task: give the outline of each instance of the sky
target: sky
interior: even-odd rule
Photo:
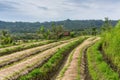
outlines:
[[[40,21],[38,22],[51,21],[57,21],[69,19],[74,20],[80,20],[97,19],[104,19],[104,17],[109,17],[109,19],[116,20],[118,20],[120,17],[120,0],[0,0],[0,20],[5,21],[16,21],[31,22],[35,22]]]

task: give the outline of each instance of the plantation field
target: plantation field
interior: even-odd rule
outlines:
[[[49,41],[45,40],[47,41],[36,42],[30,43],[26,43],[18,45],[7,47],[4,48],[0,48],[0,56],[6,55],[11,53],[23,50],[28,49],[34,47],[40,46],[46,44],[54,42],[55,41],[51,41],[47,40]]]
[[[0,80],[120,80],[120,8],[120,0],[0,0]]]
[[[15,46],[5,47],[7,48],[2,48],[0,49],[1,53],[3,51],[4,53],[4,50],[8,50],[8,53],[6,51],[5,55],[1,55],[0,60],[0,80],[2,80],[7,79],[5,80],[12,79],[17,79],[21,76],[27,74],[28,74],[28,72],[38,67],[38,66],[42,66],[49,58],[55,54],[58,49],[62,47],[75,41],[77,41],[80,39],[78,38],[75,38],[71,39],[57,42],[51,41],[46,41],[31,43],[23,44]],[[19,51],[16,47],[19,47],[24,48]],[[23,47],[30,46],[31,46],[32,44],[32,47],[25,48]],[[81,37],[83,41],[84,38]],[[15,49],[16,49],[16,51],[12,50]],[[11,53],[9,53],[10,50]]]
[[[2,55],[0,57],[0,80],[120,80],[119,75],[119,65],[115,65],[112,61],[111,63],[112,58],[109,58],[109,54],[108,57],[106,53],[106,48],[104,44],[103,38],[96,36],[97,37],[91,36],[82,36],[80,37],[74,38],[66,40],[54,41],[44,41],[32,43],[21,44],[19,45],[2,48],[1,47],[0,51]],[[17,49],[17,47],[19,47],[22,49]],[[7,49],[8,51],[8,52],[6,51]],[[3,51],[5,50],[6,52]]]

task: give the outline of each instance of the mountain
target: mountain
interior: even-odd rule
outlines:
[[[5,30],[3,29],[10,31],[12,33],[33,33],[37,31],[38,28],[39,30],[39,27],[43,25],[47,28],[51,28],[51,26],[54,22],[55,25],[62,25],[66,28],[64,29],[71,30],[80,30],[86,28],[95,27],[100,28],[102,26],[103,22],[102,20],[72,20],[68,19],[63,21],[59,21],[45,22],[41,23],[39,22],[10,22],[0,21],[0,30]],[[117,19],[116,21],[114,20],[111,21],[111,22],[113,26],[117,23]]]

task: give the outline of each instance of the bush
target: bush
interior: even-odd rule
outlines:
[[[88,62],[88,67],[92,80],[119,80],[119,74],[111,69],[109,65],[110,64],[107,64],[104,60],[102,55],[99,50],[101,43],[102,42],[99,42],[93,45],[93,46],[89,48],[87,52]]]
[[[119,63],[120,59],[120,56],[119,58],[120,54],[120,20],[117,25],[116,24],[115,28],[108,32],[108,31],[103,34],[102,35],[102,48],[104,52],[107,57],[111,62],[111,64],[112,62],[114,66],[117,66],[117,71],[120,72],[120,61]]]

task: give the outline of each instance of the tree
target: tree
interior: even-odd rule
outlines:
[[[57,30],[56,31],[57,39],[60,39],[62,37],[64,30],[63,25],[60,25],[56,26]]]
[[[95,35],[96,37],[97,32],[97,28],[95,27],[93,27],[92,30],[92,35]]]
[[[54,23],[52,23],[52,25],[51,32],[55,33],[56,32],[56,28]]]
[[[46,31],[45,30],[44,26],[41,26],[39,30],[39,33],[42,34]]]
[[[41,26],[38,31],[38,34],[40,34],[40,37],[43,38],[45,37],[45,30],[44,26]]]
[[[9,44],[13,43],[13,39],[12,38],[8,32],[3,30],[1,33],[1,39],[0,37],[1,43],[2,45]]]
[[[38,32],[38,35],[39,33],[41,37],[45,39],[52,39],[50,38],[55,39],[60,39],[62,37],[64,30],[64,29],[63,25],[56,25],[53,23],[52,22],[51,29],[45,29],[44,26],[41,26]]]
[[[112,27],[111,21],[106,17],[105,16],[105,20],[103,26],[102,24],[102,29],[103,33],[105,31],[110,31]]]
[[[49,29],[47,29],[47,30],[44,34],[44,38],[48,39],[52,38],[50,37],[51,33]]]
[[[74,37],[75,36],[75,32],[73,31],[71,32],[70,33],[70,37]]]
[[[58,39],[62,37],[64,30],[64,29],[63,25],[55,25],[53,22],[52,25],[51,31],[54,36],[54,38]]]

